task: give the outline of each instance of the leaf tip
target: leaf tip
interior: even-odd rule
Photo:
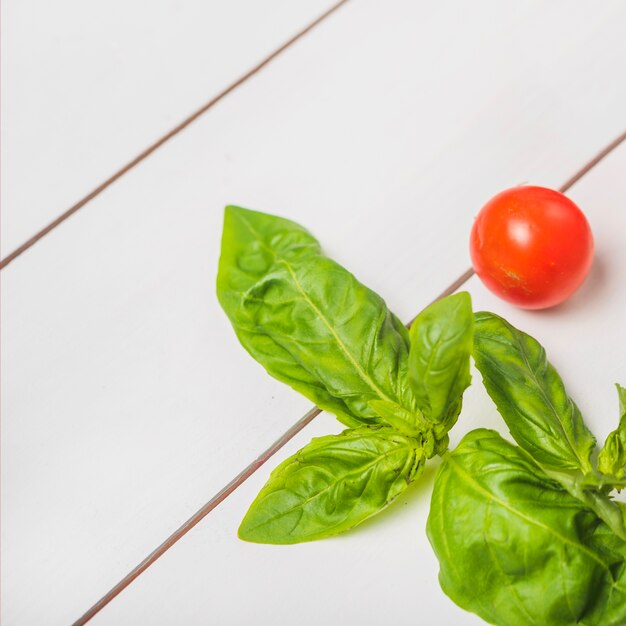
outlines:
[[[252,212],[242,207],[230,204],[225,206],[224,211],[224,222],[225,226],[235,219],[242,216],[247,213]]]
[[[237,535],[239,539],[247,542],[254,542],[254,539],[249,535],[248,530],[245,525],[245,518],[240,525],[237,532]]]
[[[469,292],[464,290],[456,293],[451,296],[451,298],[454,298],[462,302],[466,305],[469,305],[471,308],[472,301],[471,296]]]
[[[248,511],[241,522],[238,529],[237,534],[238,538],[244,541],[254,543],[265,543],[259,539],[258,535],[255,531],[255,527],[250,523],[250,511]]]

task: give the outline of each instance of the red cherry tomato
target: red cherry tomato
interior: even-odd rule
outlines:
[[[533,186],[521,186],[503,191],[490,200],[480,211],[473,225],[470,241],[470,253],[475,272],[490,290],[503,299],[522,308],[539,309],[554,306],[565,300],[582,284],[592,264],[594,244],[590,227],[583,213],[569,198],[554,190]]]

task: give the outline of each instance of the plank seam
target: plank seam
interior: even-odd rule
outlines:
[[[138,165],[159,148],[181,132],[214,106],[259,72],[285,51],[334,13],[350,0],[340,0],[271,53],[260,62],[236,80],[162,136],[77,202],[0,261],[0,271],[48,234],[55,229],[127,173]]]

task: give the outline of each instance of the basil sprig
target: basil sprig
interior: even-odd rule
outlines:
[[[417,319],[410,334],[377,294],[360,283],[350,272],[322,254],[318,241],[306,230],[290,220],[232,206],[226,209],[217,284],[218,298],[244,348],[276,378],[291,386],[351,428],[337,436],[317,438],[277,468],[252,504],[239,529],[239,537],[254,542],[281,544],[319,539],[345,531],[384,508],[418,476],[425,460],[447,448],[447,433],[460,412],[462,394],[468,383],[473,321],[469,294],[456,294],[427,308]]]
[[[243,346],[271,375],[293,387],[349,427],[340,434],[317,438],[276,468],[252,504],[239,529],[240,538],[261,543],[288,544],[325,538],[348,530],[386,507],[419,476],[428,458],[441,453],[444,458],[435,480],[427,532],[440,564],[440,580],[443,590],[460,606],[499,626],[624,626],[626,622],[626,506],[612,498],[612,492],[626,487],[626,389],[618,385],[620,420],[594,461],[595,439],[539,342],[492,313],[472,313],[470,296],[464,292],[441,300],[421,312],[408,332],[380,298],[342,267],[322,254],[318,241],[304,228],[288,220],[236,207],[227,207],[217,285],[218,297]],[[449,432],[460,414],[463,392],[470,383],[470,353],[483,378],[483,382],[518,445],[507,442],[497,432],[481,429],[468,433],[453,452],[447,452]]]
[[[469,432],[454,451],[447,455],[436,477],[426,532],[440,562],[440,582],[443,589],[459,606],[474,612],[490,623],[505,626],[548,625],[623,626],[626,622],[626,506],[611,498],[611,490],[626,487],[624,448],[624,390],[619,385],[621,418],[619,428],[609,435],[595,467],[591,461],[596,442],[554,368],[548,363],[544,350],[536,340],[491,313],[477,313],[475,328],[474,358],[486,388],[520,447],[504,441],[497,433],[482,429]]]

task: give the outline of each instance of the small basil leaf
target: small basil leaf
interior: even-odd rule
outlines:
[[[376,414],[380,416],[386,423],[403,433],[409,436],[419,436],[429,428],[418,411],[412,413],[395,403],[379,400],[370,400],[369,404]]]
[[[594,472],[583,476],[579,471],[565,470],[557,470],[543,466],[544,473],[549,477],[557,480],[566,491],[580,501],[588,508],[594,511],[598,517],[604,521],[618,537],[626,542],[626,523],[620,503],[612,499],[609,493],[611,489],[620,486],[618,481],[606,481],[600,476]]]
[[[274,377],[290,385],[322,408],[335,414],[344,424],[353,425],[384,422],[369,405],[369,400],[380,400],[397,404],[409,411],[415,411],[415,402],[408,384],[408,331],[388,309],[380,297],[357,281],[354,276],[335,262],[321,254],[318,242],[302,227],[288,220],[236,207],[226,207],[222,245],[217,284],[218,299],[231,321],[242,345]]]
[[[442,299],[432,304],[419,314],[411,326],[410,333],[411,345],[409,357],[409,374],[411,384],[418,406],[426,419],[432,422],[447,422],[446,432],[453,424],[458,414],[456,410],[463,392],[470,385],[469,362],[472,344],[474,317],[472,312],[471,299],[468,293],[463,292]]]
[[[351,528],[383,509],[406,488],[422,468],[423,458],[419,441],[402,435],[389,428],[363,427],[347,430],[340,434],[313,439],[310,443],[275,469],[269,479],[252,504],[239,529],[239,537],[248,541],[273,544],[289,544],[314,540],[335,535]]]
[[[591,511],[542,471],[523,450],[505,441],[495,432],[482,429],[469,433],[454,451],[446,457],[436,477],[426,532],[440,563],[439,579],[443,590],[458,605],[477,614],[490,623],[509,626],[551,625],[621,626],[626,623],[626,543],[618,537]]]
[[[626,478],[626,388],[616,385],[619,398],[619,405],[620,419],[618,428],[609,434],[598,457],[598,470],[604,474],[613,476],[620,480]]]
[[[491,313],[482,312],[475,315],[474,358],[488,393],[494,401],[515,440],[541,464],[561,469],[578,469],[589,474],[592,470],[590,457],[595,447],[595,439],[586,426],[578,408],[567,394],[563,382],[554,368],[547,360],[545,350],[535,339],[519,330],[500,317]]]

